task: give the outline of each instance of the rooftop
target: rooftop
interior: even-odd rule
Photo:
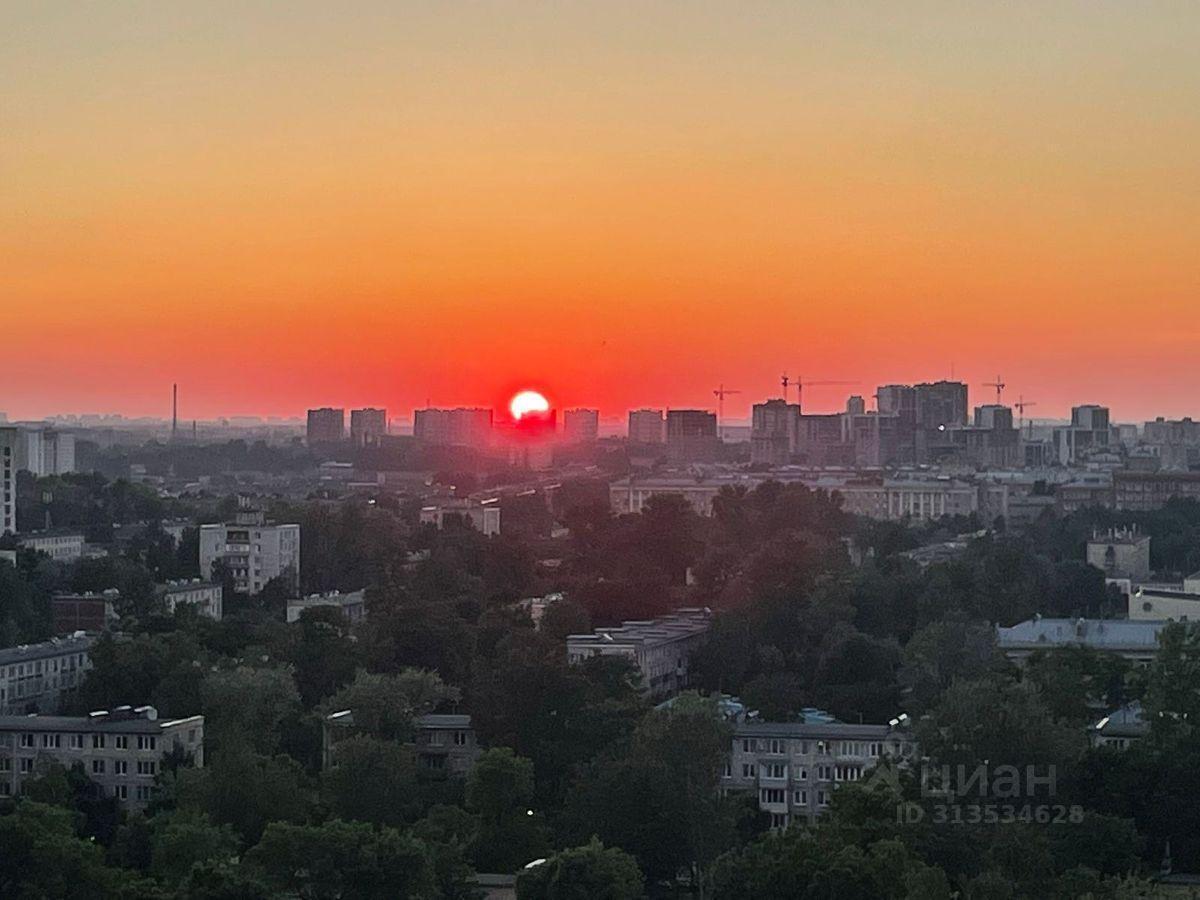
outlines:
[[[997,627],[997,643],[1003,649],[1033,649],[1062,646],[1084,646],[1106,650],[1135,650],[1156,651],[1158,646],[1158,633],[1168,622],[1156,620],[1057,619],[1036,617],[1009,627]]]
[[[188,723],[203,724],[203,716],[199,715],[171,720],[158,720],[156,708],[149,706],[135,708],[121,707],[111,710],[94,711],[86,716],[22,715],[12,715],[0,716],[0,732],[24,731],[63,732],[93,732],[157,734],[169,728]]]
[[[568,645],[627,645],[662,644],[704,633],[710,628],[712,612],[708,608],[689,607],[678,609],[673,613],[650,620],[629,620],[616,627],[595,629],[593,633],[568,635]]]
[[[53,638],[47,641],[33,644],[20,645],[0,649],[0,666],[54,657],[89,650],[95,640],[94,636],[77,632],[71,636],[62,638]]]

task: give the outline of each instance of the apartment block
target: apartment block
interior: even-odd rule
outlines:
[[[568,409],[563,412],[563,425],[562,440],[568,444],[580,444],[595,443],[598,438],[599,426],[599,411],[595,409]]]
[[[83,533],[67,529],[53,529],[22,534],[18,538],[18,545],[24,548],[44,553],[55,561],[68,562],[82,558],[84,550],[85,540]]]
[[[18,436],[16,428],[0,428],[0,535],[7,533],[15,533],[17,529],[16,514],[16,457]]]
[[[314,594],[301,598],[286,600],[286,622],[291,623],[297,622],[304,611],[317,608],[331,608],[340,610],[349,624],[356,624],[366,619],[365,591],[360,590],[343,593],[336,591],[323,594]]]
[[[387,413],[385,409],[376,408],[351,409],[350,420],[350,429],[351,441],[356,447],[373,446],[379,445],[388,432]]]
[[[643,687],[654,698],[672,697],[690,685],[690,655],[706,640],[712,617],[711,611],[706,608],[681,608],[670,614],[650,620],[630,620],[615,628],[597,628],[593,633],[569,635],[567,639],[567,656],[570,663],[580,663],[590,658],[605,656],[619,656],[631,660],[642,677]]]
[[[457,446],[483,448],[491,444],[493,433],[493,410],[484,408],[461,408],[449,409],[427,408],[414,411],[413,434],[418,441],[428,446]]]
[[[223,614],[223,586],[219,583],[197,579],[172,581],[160,586],[157,590],[167,612],[172,615],[179,606],[194,606],[201,615],[220,621]]]
[[[90,650],[96,639],[89,635],[74,635],[66,638],[56,638],[43,642],[0,649],[0,715],[22,715],[30,713],[55,713],[78,688],[90,666]]]
[[[829,805],[833,792],[842,784],[860,781],[881,761],[889,759],[903,766],[918,755],[911,733],[899,725],[849,724],[836,722],[776,723],[746,720],[736,725],[730,756],[721,780],[721,787],[727,791],[753,792],[757,796],[760,809],[769,814],[773,828],[785,828],[792,823],[813,823]]]
[[[307,411],[306,441],[309,446],[337,443],[343,440],[345,436],[345,412],[343,408],[328,408],[311,409]]]
[[[628,439],[631,443],[644,444],[663,444],[665,440],[665,426],[663,409],[639,409],[630,411],[628,415]]]
[[[301,537],[299,524],[267,524],[260,515],[242,514],[235,523],[201,525],[199,537],[200,571],[206,577],[216,581],[220,579],[215,567],[220,563],[231,573],[237,592],[252,594],[261,591],[268,581],[281,576],[288,577],[290,590],[294,593],[299,587]]]
[[[418,760],[426,769],[457,777],[465,777],[471,770],[482,751],[469,715],[453,714],[426,714],[415,717],[413,724],[414,735],[412,745]],[[340,741],[357,733],[353,711],[348,709],[329,714],[322,722],[322,768],[327,769],[337,765],[337,745]]]
[[[203,766],[203,715],[161,722],[152,706],[126,707],[74,717],[39,715],[0,715],[0,796],[19,796],[27,779],[38,777],[53,762],[69,769],[79,764],[103,796],[115,798],[125,810],[143,810],[152,798],[156,778],[166,756],[182,752],[196,767]]]

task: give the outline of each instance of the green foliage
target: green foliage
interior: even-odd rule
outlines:
[[[283,722],[300,711],[300,697],[291,675],[286,669],[239,666],[210,672],[204,679],[201,688],[207,743],[211,752],[219,752],[228,747],[243,744],[260,753],[273,753],[278,747]]]
[[[420,814],[422,798],[419,791],[417,763],[410,746],[357,734],[337,743],[337,764],[323,774],[323,791],[328,804],[338,818],[395,826],[410,822]]]
[[[414,836],[388,828],[376,829],[364,823],[350,823],[334,820],[320,825],[292,825],[276,822],[267,827],[260,842],[246,854],[245,865],[260,872],[266,883],[278,891],[315,900],[350,898],[357,900],[422,900],[436,896],[437,886],[435,869],[426,846]]]
[[[151,873],[168,885],[181,884],[195,864],[212,861],[217,863],[233,861],[239,853],[239,837],[230,826],[216,826],[203,815],[189,812],[158,815],[153,821],[151,844]]]
[[[558,852],[542,863],[522,871],[517,880],[516,891],[518,900],[635,900],[643,896],[644,879],[633,857],[617,848],[606,848],[599,840],[593,839],[588,844]]]
[[[489,872],[513,872],[542,854],[550,844],[542,815],[533,809],[534,797],[533,762],[516,755],[507,747],[491,748],[479,757],[468,778],[466,788],[466,807],[477,817],[478,825],[471,848],[471,856],[478,870]]]
[[[354,716],[355,730],[389,740],[405,740],[411,738],[413,718],[433,711],[443,704],[456,702],[461,698],[458,689],[444,683],[435,672],[406,668],[395,674],[375,674],[359,669],[353,681],[324,702],[320,707],[324,714],[350,709]]]
[[[108,890],[116,885],[119,876],[104,866],[100,847],[75,835],[73,814],[66,810],[26,800],[18,803],[15,809],[0,816],[0,896],[16,898],[61,898],[65,900],[83,900],[106,895]]]

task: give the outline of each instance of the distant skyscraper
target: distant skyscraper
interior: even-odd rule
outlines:
[[[968,391],[966,383],[951,381],[934,382],[915,385],[915,407],[918,426],[927,429],[938,429],[944,426],[965,425],[969,422]]]
[[[428,408],[414,411],[414,437],[423,444],[431,446],[464,446],[481,448],[491,444],[493,424],[493,410],[484,408],[464,408],[446,409]]]
[[[359,447],[379,444],[383,436],[387,434],[387,414],[385,409],[374,408],[351,409],[350,428],[351,440],[354,445]]]
[[[7,532],[16,533],[16,455],[18,435],[16,428],[0,428],[0,534]]]
[[[565,411],[563,415],[563,439],[565,443],[575,444],[586,443],[594,443],[598,437],[599,412],[594,409],[571,409]]]
[[[345,416],[344,409],[335,408],[308,409],[307,418],[307,442],[310,447],[319,444],[337,443],[344,439],[345,431]]]
[[[773,399],[753,406],[752,411],[751,442],[751,462],[755,464],[784,465],[790,462],[796,451],[799,432],[800,408],[798,404],[788,404],[784,399]]]
[[[630,411],[628,415],[628,438],[631,443],[650,444],[662,444],[665,439],[664,418],[662,409],[640,409]]]
[[[696,460],[701,461],[715,459],[719,452],[720,446],[716,414],[708,411],[683,409],[685,410],[668,410],[666,417],[666,439],[668,455],[677,460]]]

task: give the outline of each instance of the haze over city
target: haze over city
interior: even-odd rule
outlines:
[[[615,417],[636,406],[709,406],[719,383],[741,389],[725,414],[745,419],[750,403],[775,393],[780,371],[871,385],[955,377],[975,387],[1001,373],[1013,391],[1038,398],[1038,415],[1066,417],[1076,402],[1104,403],[1123,421],[1194,413],[1200,373],[1189,357],[1200,336],[1200,262],[1194,249],[1200,221],[1198,20],[1189,4],[857,4],[852,8],[790,3],[586,4],[510,6],[295,2],[287,5],[35,3],[9,12],[0,41],[0,296],[14,315],[5,324],[5,409],[11,418],[100,411],[165,416],[170,382],[186,384],[187,415],[301,414],[311,405],[502,405],[516,388],[540,387],[558,408],[587,404]],[[839,410],[850,390],[813,390],[811,409]]]

